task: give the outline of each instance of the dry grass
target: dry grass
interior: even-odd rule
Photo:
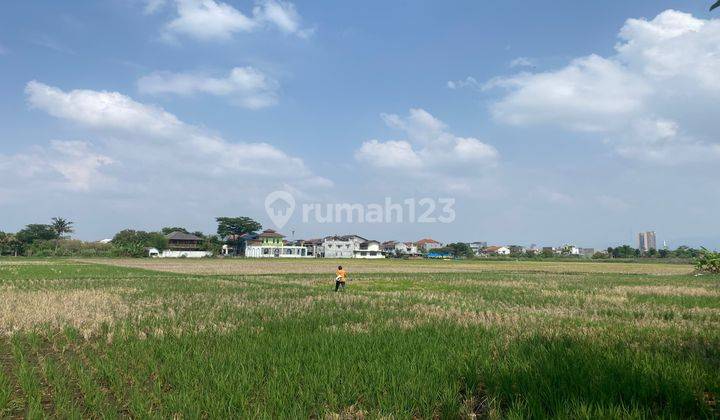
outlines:
[[[117,291],[109,290],[95,290],[49,291],[45,290],[33,291],[25,291],[7,289],[0,291],[0,334],[8,335],[21,331],[31,331],[43,326],[53,329],[60,329],[69,326],[75,328],[85,337],[89,337],[100,329],[104,325],[112,325],[116,320],[127,317],[130,313],[129,306]]]
[[[603,273],[626,274],[678,275],[691,273],[694,268],[690,265],[641,263],[566,262],[518,261],[487,261],[469,260],[463,261],[437,260],[367,260],[297,259],[208,259],[196,260],[174,259],[92,259],[94,263],[186,274],[219,275],[311,274],[331,274],[338,265],[343,265],[351,273],[432,273],[475,272],[537,272],[560,273]]]

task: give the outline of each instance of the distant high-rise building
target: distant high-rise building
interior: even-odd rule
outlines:
[[[656,236],[654,231],[648,231],[646,232],[642,232],[638,234],[638,249],[643,252],[647,252],[651,249],[657,249],[656,242]]]

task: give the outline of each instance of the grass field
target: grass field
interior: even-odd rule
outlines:
[[[345,292],[332,293],[332,261],[178,261],[132,260],[82,261],[0,260],[0,410],[2,417],[114,418],[119,417],[398,418],[541,417],[552,416],[561,418],[618,417],[714,418],[720,415],[720,276],[694,277],[689,266],[645,264],[388,261],[344,261],[353,278]]]

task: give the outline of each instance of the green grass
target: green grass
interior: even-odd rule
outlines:
[[[332,274],[224,275],[178,274],[59,260],[31,263],[0,262],[0,415],[4,417],[114,418],[119,417],[212,417],[294,418],[327,417],[464,418],[476,413],[482,417],[633,418],[710,418],[720,416],[716,402],[720,389],[720,278],[712,276],[625,274],[564,270],[561,262],[550,272],[528,270],[439,273],[354,274],[346,292],[332,293]]]

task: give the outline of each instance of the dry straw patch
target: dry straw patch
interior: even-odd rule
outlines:
[[[9,266],[18,265],[16,266],[25,265],[56,265],[57,263],[53,261],[47,260],[41,260],[7,259],[0,259],[0,266]]]
[[[618,286],[613,289],[616,293],[625,294],[657,295],[662,296],[671,296],[720,297],[720,290],[710,290],[700,287],[674,286]]]
[[[288,274],[322,274],[331,275],[338,264],[346,266],[351,273],[430,273],[499,271],[512,272],[584,273],[617,273],[662,275],[685,274],[691,273],[693,269],[691,265],[651,264],[576,262],[491,261],[467,260],[462,261],[402,260],[389,259],[381,260],[285,259],[203,259],[199,260],[141,259],[93,259],[93,263],[186,274],[223,275]]]
[[[61,328],[65,326],[70,326],[79,330],[86,339],[99,330],[103,324],[111,325],[118,318],[127,316],[130,310],[128,305],[119,294],[110,291],[90,290],[60,291],[21,291],[9,289],[0,291],[0,334],[9,335],[19,331],[30,331],[42,326],[48,326],[52,328]]]

